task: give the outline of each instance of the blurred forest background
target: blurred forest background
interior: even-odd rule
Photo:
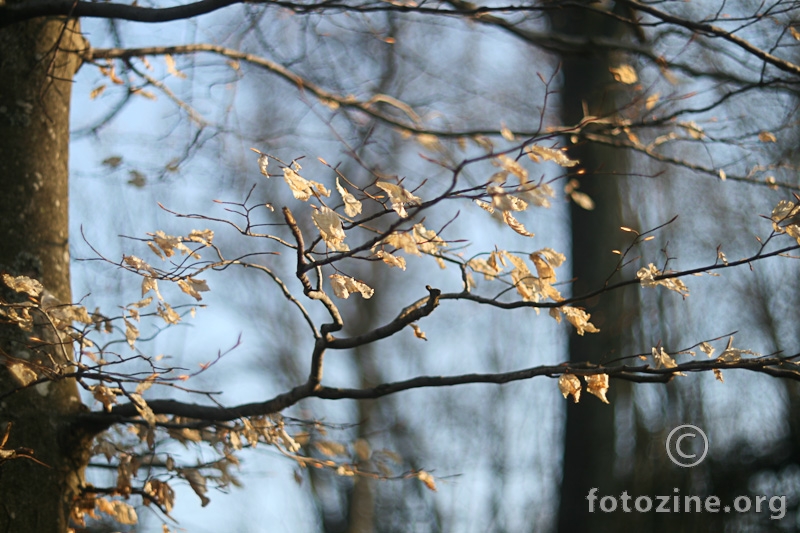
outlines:
[[[559,290],[576,295],[631,276],[649,261],[678,271],[716,263],[721,250],[730,261],[754,254],[771,227],[765,216],[797,188],[797,74],[776,67],[729,39],[630,9],[629,2],[549,2],[482,13],[462,0],[418,4],[401,0],[293,10],[275,3],[239,5],[196,19],[151,26],[116,20],[83,19],[82,29],[94,48],[129,48],[207,42],[266,58],[332,93],[368,102],[383,116],[420,128],[413,134],[363,112],[321,99],[275,72],[246,61],[201,52],[113,62],[121,85],[89,63],[80,69],[74,89],[71,167],[72,223],[72,238],[73,294],[91,308],[138,300],[138,282],[92,259],[90,244],[108,257],[141,252],[141,244],[121,237],[162,230],[174,234],[197,227],[158,208],[223,218],[228,215],[216,201],[241,202],[255,183],[252,199],[280,206],[292,198],[279,179],[260,176],[251,146],[285,161],[300,158],[308,178],[332,183],[335,174],[318,156],[361,187],[381,176],[404,176],[407,190],[448,180],[451,173],[431,161],[456,162],[485,153],[488,145],[502,151],[557,126],[586,125],[556,139],[580,165],[569,170],[550,164],[526,165],[533,179],[546,181],[557,192],[549,209],[530,209],[518,217],[536,235],[529,245],[481,210],[447,205],[424,222],[464,251],[465,257],[497,247],[525,251],[549,247],[568,255]],[[796,383],[730,370],[721,384],[710,374],[691,374],[663,385],[612,383],[608,406],[587,395],[578,405],[564,401],[552,379],[416,391],[369,402],[308,400],[285,415],[322,421],[328,435],[310,435],[308,453],[322,454],[314,439],[368,440],[373,451],[435,473],[438,493],[411,481],[382,481],[303,469],[266,447],[245,453],[240,474],[244,487],[210,492],[211,506],[200,513],[191,490],[180,491],[175,515],[184,531],[319,531],[341,533],[408,531],[572,531],[591,522],[591,530],[704,531],[791,531],[797,529],[800,479],[800,392]],[[329,355],[326,380],[344,386],[364,386],[421,375],[505,371],[570,360],[605,362],[663,347],[671,354],[713,338],[720,351],[733,331],[737,345],[762,354],[799,352],[797,263],[774,259],[688,280],[689,297],[661,289],[619,289],[585,303],[601,333],[578,338],[570,328],[530,309],[503,311],[467,303],[451,305],[421,323],[427,343],[408,332],[351,352]],[[303,379],[313,339],[304,336],[300,317],[287,313],[280,291],[247,271],[217,274],[196,318],[155,337],[152,353],[169,353],[188,368],[242,341],[194,386],[223,391],[226,402],[255,401],[279,393]],[[647,4],[686,20],[719,28],[789,62],[797,61],[797,4],[698,0]],[[585,496],[592,486],[604,494],[716,494],[724,501],[743,494],[787,495],[789,513],[778,522],[763,514],[589,514]],[[380,325],[428,285],[459,290],[458,269],[441,270],[431,258],[410,258],[405,272],[374,263],[352,273],[378,289],[372,300],[347,302],[345,324]],[[711,437],[709,458],[694,469],[677,469],[664,452],[665,434],[681,423],[697,424]],[[213,227],[232,252],[254,252],[254,240]],[[462,183],[480,185],[497,169],[487,163],[467,167]],[[633,247],[625,267],[614,271],[634,236],[621,225],[656,237]],[[142,511],[140,531],[159,529],[159,518]]]

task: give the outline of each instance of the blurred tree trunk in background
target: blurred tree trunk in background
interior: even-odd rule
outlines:
[[[569,156],[580,161],[579,191],[588,195],[594,202],[595,208],[588,211],[574,202],[570,204],[573,272],[572,295],[585,293],[603,286],[615,270],[619,259],[612,251],[622,249],[622,207],[624,202],[621,190],[621,181],[626,171],[625,154],[619,150],[594,144],[580,144],[569,147]],[[601,513],[589,514],[586,496],[590,488],[598,486],[601,494],[616,494],[613,476],[615,457],[615,425],[614,408],[627,388],[615,383],[610,392],[611,405],[602,404],[596,397],[583,397],[579,405],[568,401],[564,439],[563,469],[557,529],[562,532],[579,531],[591,522],[593,531],[614,531],[614,515]],[[586,114],[603,117],[614,114],[617,108],[615,94],[614,80],[609,70],[614,64],[612,55],[603,48],[590,55],[565,54],[562,58],[562,82],[560,94],[562,124],[567,127],[580,123]],[[601,335],[578,336],[572,330],[569,342],[569,356],[571,361],[603,362],[620,356],[626,317],[632,310],[623,307],[623,291],[612,291],[587,302],[586,309],[592,316],[592,323],[602,331]],[[551,15],[552,26],[559,32],[580,36],[608,36],[620,33],[625,29],[610,18],[581,8],[564,8]]]

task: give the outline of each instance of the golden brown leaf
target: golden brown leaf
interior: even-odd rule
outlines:
[[[594,395],[608,405],[609,402],[606,397],[606,393],[609,388],[609,376],[606,374],[596,374],[583,377],[587,384],[587,392]]]
[[[385,191],[388,195],[392,204],[392,208],[400,217],[405,218],[409,217],[404,207],[407,205],[412,206],[421,205],[421,199],[408,192],[406,189],[401,186],[392,183],[381,181],[376,182],[377,187]]]
[[[761,142],[770,142],[774,143],[778,141],[775,135],[770,132],[764,131],[763,131],[759,133],[758,137]]]
[[[609,70],[612,74],[617,82],[630,85],[635,83],[639,80],[636,72],[632,66],[625,64],[623,64],[618,67],[610,67]]]
[[[529,145],[525,150],[531,159],[538,162],[540,158],[546,161],[550,161],[554,162],[560,166],[569,168],[577,165],[579,161],[570,159],[563,151],[537,145]]]
[[[312,220],[317,227],[321,236],[329,248],[340,252],[349,251],[348,245],[344,243],[345,235],[340,217],[332,210],[325,206],[312,213]]]
[[[416,337],[420,339],[428,341],[427,340],[426,335],[416,323],[411,323],[409,326],[413,329],[415,336]]]
[[[559,389],[565,399],[571,395],[575,403],[578,403],[580,398],[582,387],[579,378],[572,374],[566,373],[568,374],[563,374],[559,377],[558,384]]]
[[[339,298],[344,299],[348,299],[350,294],[357,293],[361,294],[362,298],[367,299],[371,298],[374,294],[374,290],[364,283],[353,278],[344,276],[339,274],[333,274],[329,276],[334,293]]]
[[[512,229],[519,234],[528,237],[534,237],[535,235],[527,230],[522,223],[515,219],[511,213],[507,211],[503,211],[503,219],[506,224]]]
[[[354,196],[341,186],[338,177],[336,179],[336,187],[342,198],[344,203],[345,214],[351,217],[353,217],[361,213],[362,209],[362,204]]]

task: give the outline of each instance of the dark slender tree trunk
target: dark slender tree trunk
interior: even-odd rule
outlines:
[[[0,271],[14,275],[25,275],[39,279],[49,293],[62,302],[70,302],[68,223],[68,154],[71,81],[79,65],[78,55],[70,52],[79,49],[83,42],[75,22],[38,19],[0,29],[0,199]],[[0,322],[0,436],[11,423],[10,437],[4,449],[28,448],[35,459],[19,458],[0,463],[0,532],[63,533],[67,530],[70,510],[82,480],[83,471],[88,455],[88,437],[70,426],[71,416],[83,409],[74,380],[63,379],[22,389],[19,383],[6,369],[12,358],[41,364],[56,372],[70,371],[65,358],[71,355],[71,345],[58,346],[58,338],[40,315],[35,321],[42,324],[27,334],[14,325]],[[0,297],[7,300],[21,297],[4,289]]]
[[[558,530],[562,532],[582,531],[591,523],[591,530],[597,532],[614,530],[614,515],[602,513],[596,508],[590,515],[587,497],[590,488],[597,487],[600,494],[614,494],[613,469],[615,459],[614,400],[618,383],[614,383],[609,394],[610,406],[586,394],[578,405],[570,402],[567,407]],[[590,211],[573,203],[571,207],[573,276],[576,280],[571,294],[577,295],[602,287],[613,272],[619,258],[612,250],[621,249],[620,234],[622,200],[619,181],[624,173],[623,155],[608,148],[590,144],[570,146],[570,156],[581,161],[580,167],[585,173],[579,176],[580,191],[590,196],[597,207]],[[603,116],[615,109],[614,81],[609,71],[612,59],[605,51],[599,50],[589,55],[565,55],[562,60],[561,118],[565,125],[578,124],[584,117],[584,111],[595,116]],[[624,313],[622,291],[611,291],[585,303],[592,322],[602,332],[578,337],[574,332],[570,338],[570,361],[602,362],[619,356]],[[580,8],[558,11],[551,19],[555,30],[581,36],[609,36],[621,29],[613,20]]]

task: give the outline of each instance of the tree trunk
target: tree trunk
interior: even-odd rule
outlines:
[[[619,391],[615,382],[609,392],[610,405],[603,404],[593,397],[582,397],[580,404],[569,403],[567,407],[558,528],[562,532],[580,531],[589,523],[596,532],[615,530],[615,515],[600,512],[597,508],[590,514],[586,496],[591,488],[597,487],[600,494],[615,494],[612,483],[615,458],[614,398]],[[611,251],[621,249],[622,201],[619,181],[625,171],[620,152],[599,145],[583,144],[569,147],[570,156],[580,161],[580,167],[585,173],[579,176],[580,191],[591,196],[596,209],[589,211],[572,202],[571,208],[573,276],[576,280],[571,294],[577,295],[602,287],[616,267],[619,257]],[[584,106],[590,115],[603,116],[616,109],[613,88],[614,81],[609,72],[612,59],[606,51],[599,50],[590,55],[565,55],[562,59],[561,115],[564,125],[575,125],[584,118]],[[619,356],[622,345],[621,337],[623,329],[623,291],[611,291],[585,303],[592,322],[602,332],[583,336],[572,333],[569,344],[570,361],[599,363]],[[579,7],[557,11],[551,18],[554,29],[564,33],[582,36],[609,36],[620,30],[619,25],[611,19]]]
[[[76,21],[39,19],[0,29],[0,200],[0,272],[38,278],[49,293],[62,302],[70,302],[68,223],[68,158],[71,81],[80,63],[76,51],[84,45]],[[57,372],[69,371],[64,357],[71,356],[71,344],[58,345],[58,338],[43,321],[40,315],[35,320],[43,323],[28,335],[14,324],[0,323],[0,436],[11,425],[6,450],[25,448],[36,459],[17,458],[0,463],[0,532],[64,533],[68,528],[70,511],[81,483],[89,448],[87,436],[70,426],[71,416],[83,409],[74,380],[63,379],[24,388],[5,368],[14,358],[43,365]],[[0,299],[20,301],[20,296],[5,289],[0,294]]]

